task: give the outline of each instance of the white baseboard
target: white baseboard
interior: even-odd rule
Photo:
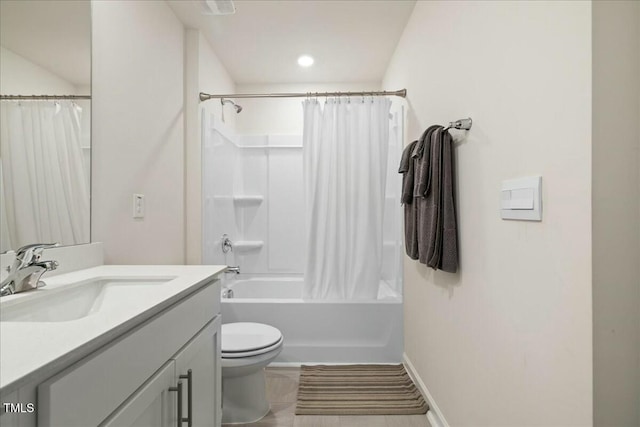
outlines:
[[[449,425],[438,407],[429,391],[412,364],[406,353],[403,353],[403,363],[409,375],[416,385],[429,405],[429,410],[426,415],[429,422],[432,427],[449,427]]]

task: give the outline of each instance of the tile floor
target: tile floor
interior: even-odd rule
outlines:
[[[397,416],[312,416],[308,415],[296,416],[295,411],[299,373],[299,368],[268,368],[266,372],[267,390],[267,396],[271,404],[271,412],[257,423],[242,425],[223,425],[223,427],[334,427],[430,427],[425,415]]]

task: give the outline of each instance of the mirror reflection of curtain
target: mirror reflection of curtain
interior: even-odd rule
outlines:
[[[383,236],[383,223],[389,131],[389,114],[391,101],[385,98],[329,99],[322,110],[318,100],[311,99],[304,101],[303,157],[308,236],[308,247],[303,296],[309,299],[377,299],[381,275]]]
[[[1,179],[2,251],[13,249],[25,244],[37,242],[57,242],[67,245],[89,242],[90,212],[89,191],[85,175],[80,141],[81,137],[80,124],[81,109],[71,101],[30,101],[4,101],[0,102],[1,122],[0,137]]]

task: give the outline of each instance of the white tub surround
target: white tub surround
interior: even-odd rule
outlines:
[[[203,206],[203,262],[207,264],[241,265],[243,274],[260,275],[304,275],[307,257],[309,228],[305,224],[305,194],[303,167],[303,130],[271,133],[265,129],[237,134],[234,129],[210,114],[202,114],[203,156],[202,198]],[[375,274],[374,281],[385,280],[398,293],[402,293],[402,213],[400,202],[401,177],[397,170],[402,150],[404,111],[399,103],[392,108],[392,119],[389,124],[388,147],[378,147],[388,153],[386,163],[377,165],[386,171],[386,177],[380,177],[382,183],[386,182],[383,199],[376,200],[384,205],[382,235],[377,238],[374,246],[382,245],[382,254],[372,254],[373,245],[363,244],[370,249],[366,256],[367,260],[382,257],[374,265],[376,272],[380,266],[381,274]],[[284,111],[280,108],[287,103],[285,99],[272,104],[263,101],[248,108],[238,118],[261,111],[258,116],[270,115],[274,108],[280,112],[288,125],[295,122],[291,117],[299,116],[302,125],[302,109],[298,100],[291,111]],[[220,237],[226,233],[233,243],[233,252],[222,252]],[[370,279],[356,279],[361,274],[355,274],[348,280],[350,287],[366,287]],[[372,285],[368,297],[374,299],[375,291]],[[296,87],[284,92],[299,92],[302,87]],[[346,90],[354,87],[335,87],[334,90]],[[265,87],[256,92],[274,92]],[[380,218],[369,221],[379,225]],[[371,216],[371,210],[367,209],[367,217]],[[251,104],[250,98],[242,101]],[[367,90],[364,86],[357,89]]]
[[[5,395],[34,380],[46,378],[77,361],[139,325],[208,284],[223,270],[226,266],[124,266],[106,265],[51,277],[46,274],[41,278],[48,284],[44,288],[4,297],[0,301],[0,312],[10,311],[20,304],[34,302],[39,299],[51,299],[69,285],[97,278],[159,279],[171,279],[159,283],[133,286],[129,288],[114,290],[112,294],[106,293],[100,302],[100,309],[86,316],[69,321],[0,321],[0,392]]]
[[[262,276],[248,277],[241,275],[224,286],[233,291],[233,298],[222,298],[222,315],[224,323],[239,322],[252,322],[268,324],[279,329],[284,337],[283,350],[275,360],[275,365],[298,365],[302,363],[400,363],[402,359],[403,335],[402,298],[384,282],[380,282],[380,290],[377,300],[349,301],[339,300],[306,300],[302,298],[303,278],[298,276]]]

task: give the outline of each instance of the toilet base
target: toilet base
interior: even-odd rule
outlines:
[[[239,424],[255,422],[266,416],[270,409],[270,405],[266,398],[266,385],[264,367],[251,374],[242,376],[227,377],[222,374],[222,424]]]

